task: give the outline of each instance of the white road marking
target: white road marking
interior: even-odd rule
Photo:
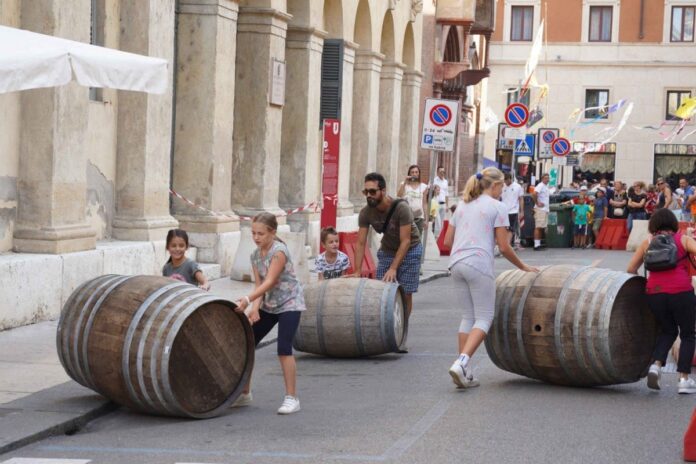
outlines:
[[[60,459],[38,458],[11,458],[11,459],[4,461],[0,464],[86,464],[92,461],[91,460],[79,459]]]

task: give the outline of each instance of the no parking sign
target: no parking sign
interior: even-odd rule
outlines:
[[[559,128],[541,128],[538,132],[538,159],[552,159],[554,154],[551,149],[551,144],[559,135]]]
[[[457,123],[459,116],[459,101],[451,100],[428,98],[425,103],[423,123],[421,137],[421,148],[440,151],[454,151],[454,147],[456,135]]]
[[[563,156],[567,155],[570,151],[571,146],[570,141],[566,138],[562,137],[558,137],[551,142],[551,148],[554,154],[559,156]]]

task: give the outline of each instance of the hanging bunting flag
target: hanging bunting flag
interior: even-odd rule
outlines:
[[[696,97],[694,98],[689,98],[683,101],[679,108],[675,111],[674,115],[679,118],[684,120],[689,119],[693,116],[696,111]]]
[[[608,115],[617,111],[623,107],[628,101],[624,99],[612,105],[605,105],[585,108],[578,113],[575,118],[575,124],[571,127],[570,132],[572,138],[576,129],[588,126],[598,122],[598,121],[606,119]],[[590,120],[580,122],[580,120],[587,111],[592,111],[594,110],[598,111],[598,115]]]
[[[607,143],[614,139],[619,134],[626,124],[633,110],[634,106],[633,102],[628,102],[627,105],[625,100],[621,100],[623,103],[617,108],[614,111],[625,105],[625,109],[622,118],[616,126],[606,128],[594,135],[594,140],[600,139],[599,145],[602,145]],[[581,156],[588,151],[579,152],[580,157]]]

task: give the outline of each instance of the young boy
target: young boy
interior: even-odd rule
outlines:
[[[574,205],[572,213],[574,226],[574,248],[585,248],[586,244],[587,234],[588,214],[591,208],[587,204],[584,196],[580,196],[578,199],[578,203]]]
[[[346,270],[350,267],[350,262],[348,256],[344,253],[338,250],[339,244],[339,239],[337,231],[333,227],[328,227],[321,230],[320,239],[325,250],[326,251],[315,258],[315,269],[318,274],[319,280],[329,279],[341,277]]]

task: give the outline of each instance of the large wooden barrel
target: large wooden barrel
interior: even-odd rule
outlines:
[[[634,382],[646,375],[657,334],[656,323],[647,305],[644,291],[646,282],[643,277],[599,268],[558,265],[543,268],[540,273],[526,273],[518,270],[503,272],[497,279],[495,318],[485,343],[489,356],[497,366],[510,372],[556,384],[579,386],[595,386]]]
[[[162,277],[105,275],[87,282],[74,291],[63,308],[57,330],[57,347],[60,360],[70,377],[79,383],[122,405],[148,413],[198,418],[214,417],[226,409],[240,394],[251,373],[254,357],[253,333],[246,317],[234,311],[234,304],[186,283]]]
[[[302,315],[300,325],[294,340],[294,348],[300,351],[336,357],[360,357],[376,355],[397,351],[405,340],[407,325],[405,317],[402,291],[398,284],[363,278],[344,278],[319,281],[305,286],[304,293],[307,309]]]

